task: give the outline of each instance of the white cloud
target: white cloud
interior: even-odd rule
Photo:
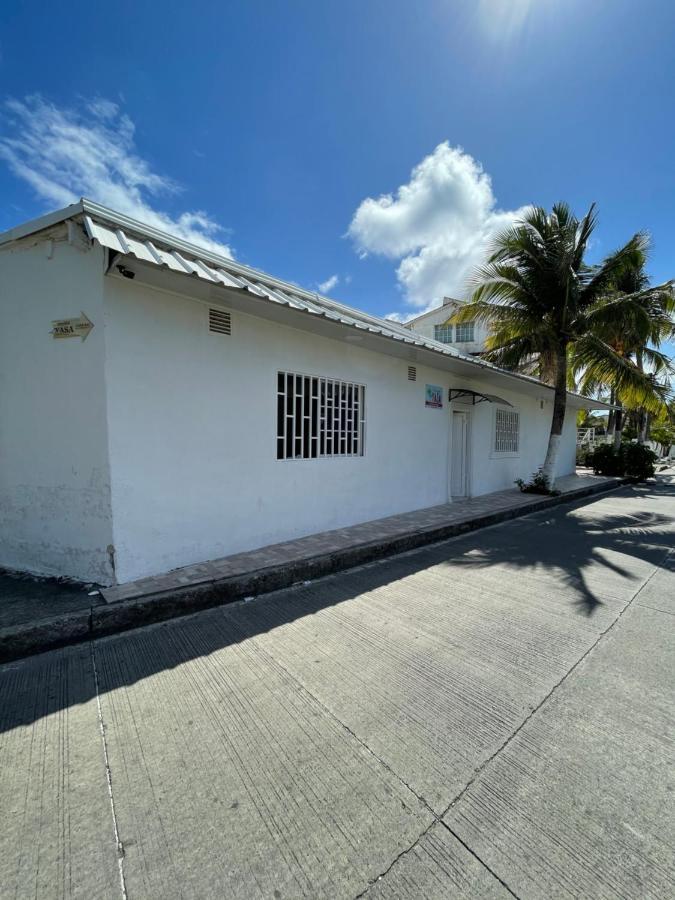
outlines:
[[[6,102],[3,118],[4,133],[0,138],[0,154],[14,174],[28,183],[42,200],[53,206],[65,206],[85,196],[124,214],[218,253],[232,256],[231,247],[217,239],[223,229],[203,211],[189,211],[173,216],[156,208],[156,197],[178,194],[179,188],[170,178],[156,173],[137,152],[134,140],[134,125],[115,103],[99,97],[79,109],[60,108],[47,102],[39,95],[19,100],[13,99]]]
[[[112,101],[99,97],[88,103],[87,108],[96,117],[103,120],[112,120],[117,117],[119,110],[118,105]]]
[[[317,286],[320,293],[326,294],[333,290],[338,284],[340,280],[339,276],[335,273],[323,282],[319,283]]]
[[[356,210],[348,231],[360,256],[372,253],[399,260],[397,276],[409,304],[419,309],[434,306],[444,296],[464,296],[467,280],[475,266],[484,261],[488,245],[496,233],[513,222],[525,210],[503,211],[497,208],[490,179],[479,163],[461,149],[442,142],[412,170],[409,182],[397,188],[396,193],[365,199]]]
[[[419,310],[412,312],[399,312],[395,311],[387,314],[383,317],[386,319],[400,324],[404,324],[412,320],[419,314]]]

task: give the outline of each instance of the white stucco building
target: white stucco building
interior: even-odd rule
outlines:
[[[509,373],[393,323],[366,315],[189,244],[85,200],[0,235],[0,566],[111,584],[291,538],[508,487],[517,476],[528,477],[543,461],[552,412],[552,390],[533,379]],[[599,405],[572,394],[557,474],[575,471],[575,411]]]
[[[415,332],[423,337],[453,346],[465,354],[478,355],[484,351],[487,334],[487,330],[484,324],[479,322],[469,322],[461,324],[449,324],[449,320],[457,311],[464,301],[448,297],[444,297],[442,305],[428,311],[405,323],[406,328]]]

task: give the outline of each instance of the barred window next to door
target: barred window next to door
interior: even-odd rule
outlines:
[[[321,377],[279,372],[277,391],[277,459],[304,459],[339,456],[362,456],[364,452],[365,412],[365,387],[359,384]]]
[[[498,453],[517,453],[519,448],[519,414],[517,411],[497,408],[495,412],[495,434],[494,451]]]

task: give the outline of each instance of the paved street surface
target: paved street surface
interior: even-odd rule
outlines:
[[[0,667],[0,891],[1,897],[276,898],[669,898],[675,894],[675,818],[673,796],[675,553],[675,481],[665,478],[659,485],[625,488],[594,501],[564,506],[283,592]]]

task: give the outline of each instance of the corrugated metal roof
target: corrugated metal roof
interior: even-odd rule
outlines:
[[[128,227],[123,228],[97,215],[86,213],[84,219],[86,229],[91,239],[115,252],[183,274],[192,275],[211,283],[246,291],[274,303],[284,305],[364,331],[381,335],[412,346],[424,347],[480,366],[476,359],[454,348],[414,334],[402,325],[385,319],[380,319],[342,305],[330,299],[279,281],[256,270],[222,257],[214,264],[214,253],[201,253],[198,247],[194,247],[194,253],[181,252],[170,244],[171,238],[167,234],[163,242],[154,235],[154,240],[142,232],[140,222],[137,232]]]
[[[83,221],[90,239],[117,253],[185,275],[193,276],[212,284],[244,291],[273,303],[332,321],[343,326],[381,336],[400,343],[427,350],[439,355],[456,359],[482,372],[491,371],[496,375],[535,385],[546,391],[552,391],[551,387],[530,376],[505,370],[485,360],[468,355],[454,347],[422,336],[391,320],[379,318],[349,307],[317,293],[311,292],[228,258],[209,251],[83,198],[77,203],[12,229],[0,235],[0,245],[8,244],[60,222],[75,219]],[[589,403],[589,399],[569,392],[570,397]],[[592,401],[595,405],[589,408],[609,408],[608,404]]]

